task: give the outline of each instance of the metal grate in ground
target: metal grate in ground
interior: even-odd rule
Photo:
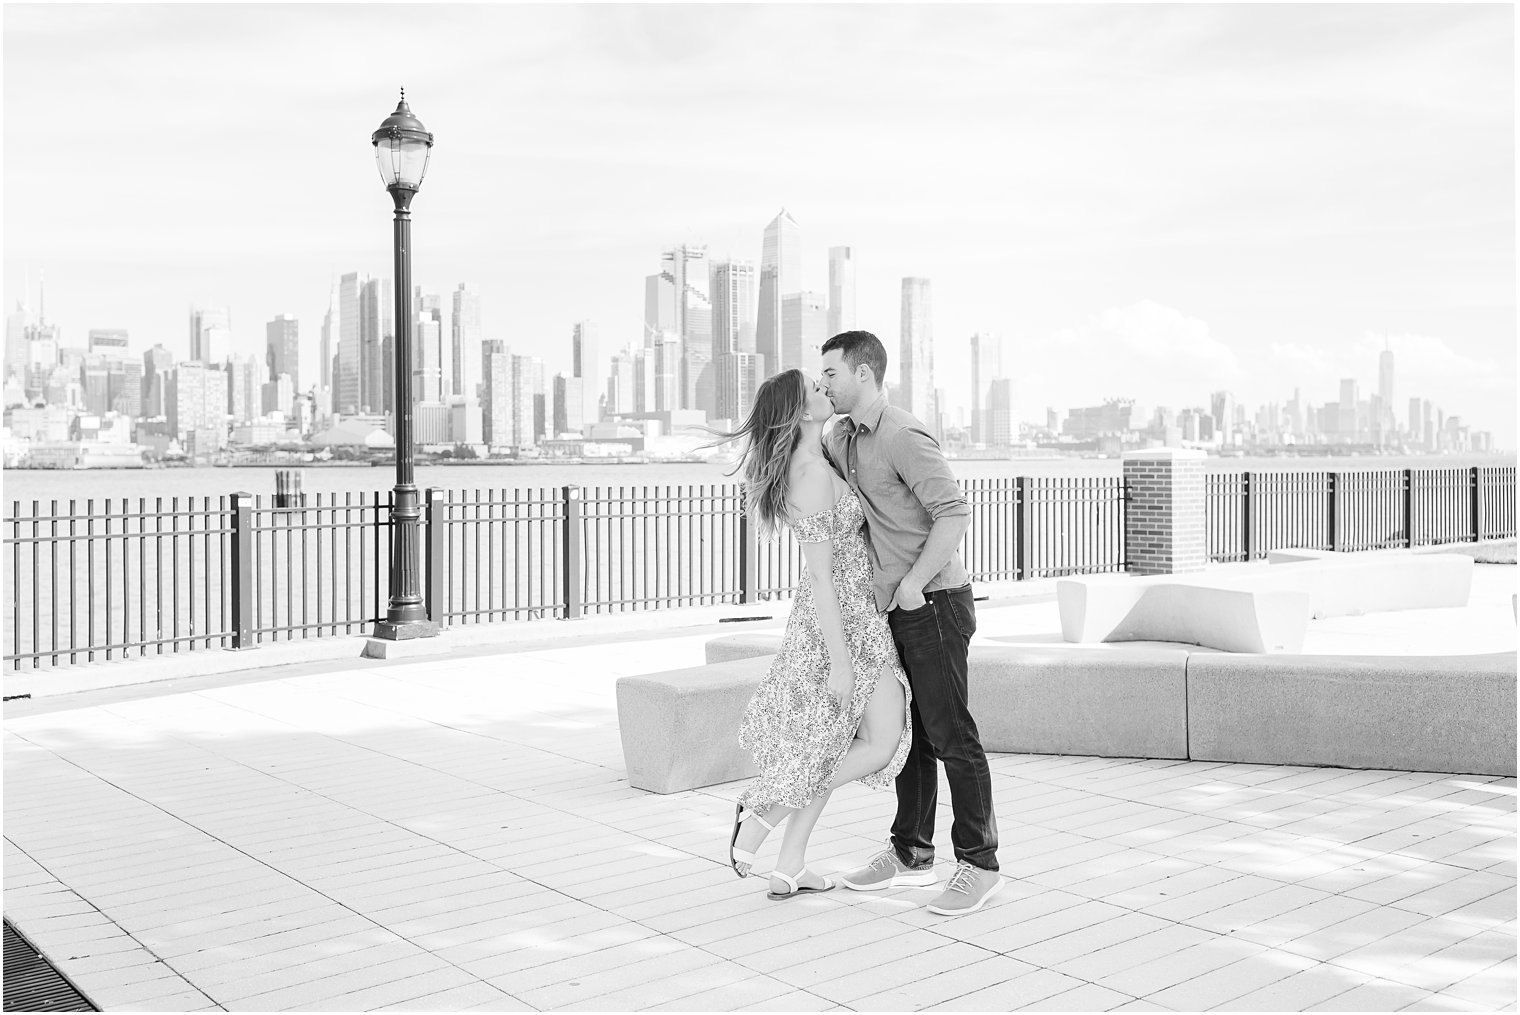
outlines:
[[[5,920],[3,926],[4,1010],[34,1012],[99,1011],[63,975]]]

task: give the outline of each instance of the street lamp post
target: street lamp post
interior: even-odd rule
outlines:
[[[414,477],[412,370],[412,319],[409,309],[411,290],[410,204],[425,175],[433,137],[409,111],[403,89],[396,109],[371,136],[380,173],[394,204],[394,284],[396,339],[394,345],[394,401],[396,481],[391,514],[390,598],[386,618],[377,622],[374,637],[390,640],[407,640],[437,635],[440,625],[428,619],[420,581],[419,499]]]

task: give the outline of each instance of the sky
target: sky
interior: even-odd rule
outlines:
[[[1227,388],[1243,403],[1336,400],[1344,376],[1375,392],[1379,351],[1395,352],[1397,413],[1417,396],[1516,447],[1515,24],[1511,5],[99,5],[4,6],[4,303],[37,308],[44,272],[46,317],[81,347],[90,328],[126,327],[137,351],[158,342],[187,355],[190,304],[230,308],[236,347],[261,355],[265,322],[283,312],[300,318],[303,386],[316,376],[321,319],[337,275],[391,273],[391,205],[374,164],[370,135],[395,106],[399,86],[437,143],[413,211],[413,281],[445,294],[463,281],[481,292],[484,335],[568,371],[573,323],[596,321],[604,359],[642,336],[643,282],[672,244],[706,243],[710,256],[759,260],[763,228],[784,207],[801,225],[804,284],[826,294],[828,247],[855,249],[859,325],[878,334],[896,360],[903,276],[931,279],[936,383],[968,407],[970,335],[1001,335],[1021,420],[1117,396],[1180,410]]]

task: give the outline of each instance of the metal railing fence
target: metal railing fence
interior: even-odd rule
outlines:
[[[1280,471],[1207,474],[1205,484],[1208,555],[1213,563],[1264,559],[1272,548],[1300,548],[1347,551],[1423,546],[1516,536],[1515,466],[1320,472]]]
[[[391,491],[264,500],[245,493],[219,497],[86,501],[11,502],[3,555],[5,664],[14,670],[359,633],[383,617],[387,605]],[[422,571],[430,619],[446,625],[580,616],[629,610],[781,600],[790,597],[803,575],[801,553],[790,533],[761,540],[742,511],[742,489],[736,484],[426,491]],[[1512,537],[1516,530],[1514,466],[1449,469],[1226,473],[1206,476],[1205,508],[1210,561],[1260,560],[1272,548],[1293,546],[1348,550]],[[972,519],[960,551],[974,582],[1007,581],[1126,570],[1125,483],[1119,478],[1016,477],[964,481]]]

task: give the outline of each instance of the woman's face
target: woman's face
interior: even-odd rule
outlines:
[[[803,374],[804,381],[806,405],[806,410],[815,421],[823,422],[828,420],[834,413],[833,405],[821,381],[812,375]]]

